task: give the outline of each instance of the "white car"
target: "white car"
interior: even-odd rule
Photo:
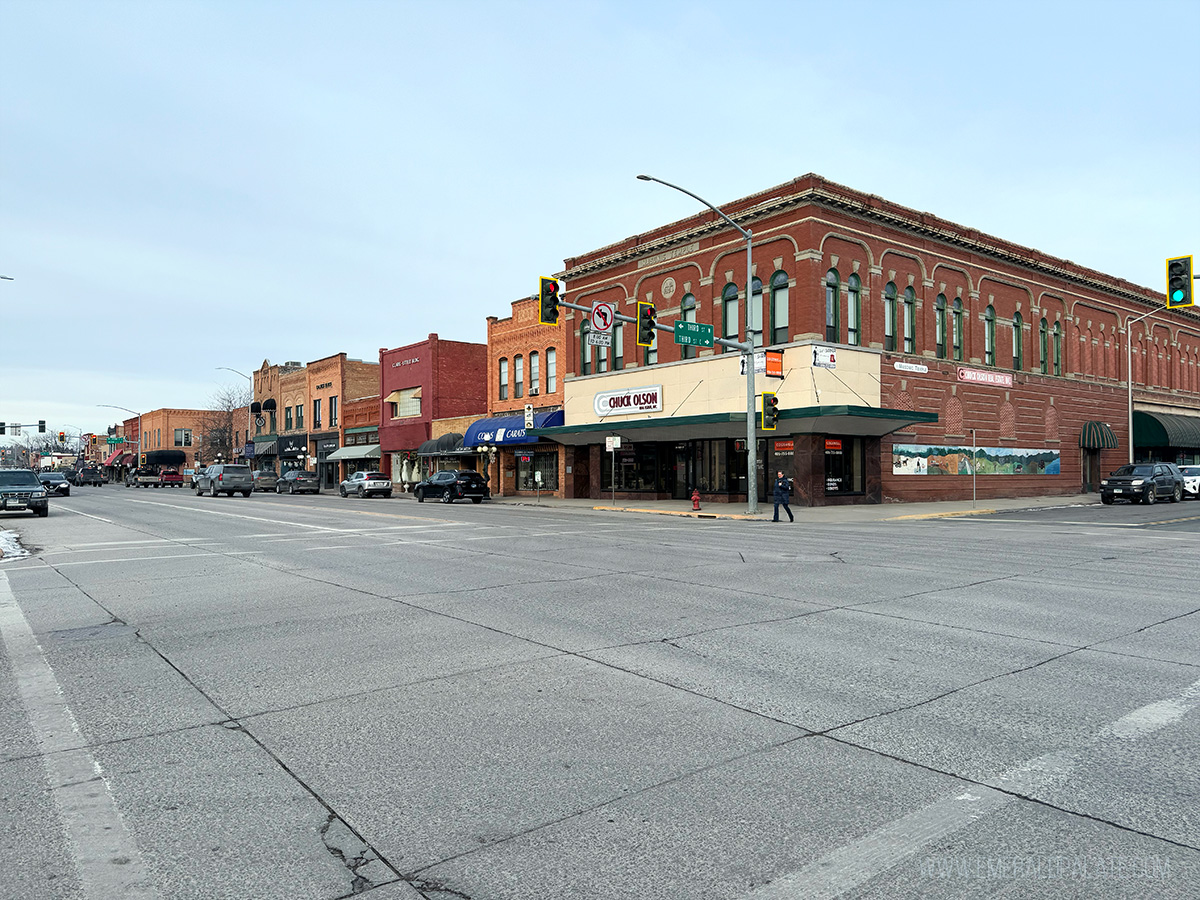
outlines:
[[[1184,479],[1184,499],[1200,499],[1200,465],[1185,465],[1179,467]]]
[[[392,494],[392,483],[383,473],[366,471],[354,472],[347,480],[340,483],[338,492],[341,497],[345,497],[352,492],[361,498],[377,494],[389,499]]]

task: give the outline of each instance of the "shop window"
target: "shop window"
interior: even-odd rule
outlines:
[[[938,294],[935,303],[935,309],[936,355],[938,359],[947,359],[947,318],[946,299],[944,294]]]
[[[1049,373],[1048,332],[1048,322],[1044,317],[1040,320],[1039,331],[1039,370],[1041,374],[1045,375]]]
[[[524,452],[517,449],[514,453],[516,464],[516,486],[519,491],[536,491],[539,487],[543,491],[553,491],[558,489],[558,451],[534,451]]]
[[[681,321],[693,323],[697,322],[696,315],[696,303],[694,295],[689,293],[684,296],[681,305]],[[698,348],[693,345],[680,345],[680,355],[681,359],[691,359],[696,357]]]
[[[863,439],[858,437],[835,437],[831,436],[824,439],[825,477],[825,496],[832,496],[865,493]]]
[[[507,358],[500,358],[498,366],[498,400],[508,400],[508,387],[509,375],[508,368],[509,364]]]
[[[995,366],[995,354],[996,350],[995,337],[995,311],[993,305],[988,305],[985,310],[984,317],[984,341],[985,345],[984,350],[984,364],[991,366]]]
[[[540,358],[538,352],[534,351],[529,354],[529,395],[534,396],[540,394]]]
[[[557,388],[556,369],[556,348],[547,348],[546,352],[547,386],[547,393],[555,393]]]
[[[954,359],[957,361],[962,361],[964,355],[963,336],[963,306],[961,298],[957,298],[953,301],[952,310],[952,334]]]
[[[903,344],[904,352],[911,354],[916,352],[915,342],[916,332],[915,305],[915,294],[913,288],[910,286],[905,289],[903,300],[903,321],[904,325]]]
[[[897,287],[892,281],[885,286],[884,297],[884,322],[885,326],[884,343],[884,350],[891,351],[896,351],[897,311]]]
[[[789,339],[789,278],[785,272],[779,271],[772,276],[770,305],[771,311],[771,344],[777,344],[787,343]]]
[[[729,340],[739,341],[738,292],[736,285],[729,283],[722,291],[722,336]],[[732,352],[732,348],[721,348],[726,352]]]
[[[1023,319],[1020,313],[1016,312],[1013,318],[1013,370],[1018,371],[1023,370]]]
[[[514,359],[513,363],[514,367],[514,398],[522,398],[524,395],[524,357],[518,354]]]
[[[839,337],[839,325],[838,321],[840,302],[840,283],[838,271],[831,269],[826,273],[825,282],[825,340],[831,342],[837,342]]]
[[[859,346],[861,342],[861,280],[855,273],[848,278],[847,297],[847,343],[853,346]]]

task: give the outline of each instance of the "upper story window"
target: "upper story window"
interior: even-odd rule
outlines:
[[[884,323],[885,327],[884,340],[884,349],[893,352],[896,348],[897,287],[893,282],[888,282],[884,291]]]
[[[624,342],[623,339],[624,332],[623,323],[618,322],[614,322],[613,327],[613,339],[612,348],[613,370],[621,370],[624,368],[623,347]]]
[[[945,295],[939,293],[935,302],[935,325],[936,355],[938,359],[947,359],[947,311]]]
[[[831,342],[837,342],[839,337],[840,280],[838,272],[834,269],[829,269],[825,278],[825,340]]]
[[[581,375],[588,375],[592,373],[593,347],[588,341],[588,336],[591,331],[590,321],[585,318],[581,323],[580,329]]]
[[[507,358],[500,358],[498,362],[498,400],[508,400],[509,364]]]
[[[749,306],[749,328],[752,334],[752,341],[754,346],[762,346],[764,341],[763,324],[763,282],[755,276],[752,280],[752,294]]]
[[[313,399],[313,428],[319,428],[322,424],[322,418],[321,413],[322,401],[319,399]]]
[[[1017,371],[1023,370],[1023,319],[1020,313],[1016,312],[1013,318],[1013,369]]]
[[[643,348],[643,363],[646,365],[655,365],[658,361],[658,352],[659,332],[656,328],[652,334],[652,341],[650,345]]]
[[[915,341],[916,331],[915,304],[915,293],[913,288],[909,285],[905,290],[903,300],[903,321],[904,325],[903,344],[904,353],[916,353]]]
[[[520,355],[514,356],[514,398],[522,398],[524,395],[524,358]]]
[[[276,410],[268,411],[270,432],[272,435],[276,433]]]
[[[174,447],[188,447],[192,446],[192,429],[174,429]]]
[[[770,301],[771,317],[771,344],[787,343],[789,339],[789,278],[785,272],[779,271],[772,276]]]
[[[1048,339],[1049,331],[1047,319],[1043,317],[1040,321],[1039,328],[1039,370],[1041,374],[1045,375],[1049,373],[1049,341]]]
[[[337,427],[338,423],[338,396],[331,396],[329,399],[329,427]]]
[[[952,309],[952,342],[954,358],[957,361],[962,361],[964,356],[963,311],[963,305],[960,297],[953,300]]]
[[[529,393],[531,397],[540,394],[540,358],[538,352],[534,351],[529,354]]]
[[[418,386],[395,391],[388,395],[388,399],[392,419],[402,418],[421,416],[421,404],[422,388]]]
[[[689,293],[684,296],[681,305],[680,321],[696,323],[696,303],[694,295]],[[688,359],[695,358],[697,354],[697,347],[690,345],[680,345],[680,355],[681,359]]]
[[[859,346],[861,342],[861,280],[857,274],[853,274],[848,278],[847,289],[847,343],[853,346]]]
[[[302,403],[296,405],[295,409],[296,411],[296,428],[300,429],[304,427],[304,406]]]
[[[739,334],[738,291],[736,285],[730,283],[722,290],[722,336],[730,340],[740,340]],[[728,352],[732,348],[722,348]]]
[[[1060,324],[1056,322],[1053,327],[1053,374],[1056,376],[1061,376],[1063,363],[1062,355],[1062,333]]]
[[[988,305],[985,310],[984,317],[985,333],[984,364],[991,366],[995,366],[995,354],[996,350],[995,337],[995,311],[993,305]]]
[[[555,393],[557,388],[556,377],[556,348],[547,348],[546,353],[546,367],[547,393]]]
[[[291,431],[293,427],[293,410],[290,406],[284,408],[285,426],[285,431]]]

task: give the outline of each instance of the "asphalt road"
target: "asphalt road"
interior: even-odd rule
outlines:
[[[1200,504],[1094,507],[871,523],[710,520],[527,507],[261,495],[223,499],[107,486],[53,501],[50,518],[0,517],[33,553],[0,563],[0,898],[324,898],[746,900],[794,898],[1197,897],[1200,880]]]

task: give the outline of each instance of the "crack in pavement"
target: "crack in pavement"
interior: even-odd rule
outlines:
[[[359,837],[334,813],[330,812],[327,819],[320,828],[320,835],[329,853],[341,862],[348,870],[351,876],[352,893],[357,894],[376,886],[378,875],[374,880],[369,874],[382,869],[382,876],[388,880],[394,880],[395,872],[383,862],[373,849]]]

